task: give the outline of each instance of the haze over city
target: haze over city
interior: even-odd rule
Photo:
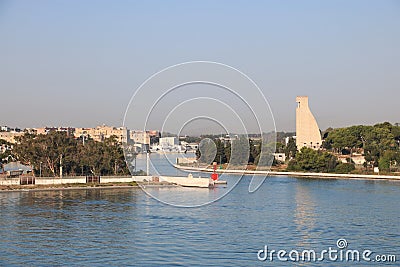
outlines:
[[[310,98],[310,106],[321,129],[359,124],[373,124],[385,121],[398,122],[398,102],[400,98],[400,81],[398,77],[400,69],[400,3],[395,1],[327,1],[253,2],[203,1],[199,2],[169,1],[120,2],[98,1],[71,2],[67,1],[1,1],[0,6],[0,31],[2,38],[0,45],[0,80],[2,96],[2,114],[0,124],[15,127],[67,126],[78,127],[93,127],[100,124],[121,126],[125,110],[133,93],[148,77],[164,68],[178,63],[195,60],[215,61],[230,65],[244,72],[257,83],[269,102],[275,119],[277,130],[295,131],[295,96],[307,94]],[[201,124],[192,132],[197,134],[205,128]],[[147,114],[136,114],[141,118]]]

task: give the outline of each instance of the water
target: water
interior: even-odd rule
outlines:
[[[336,239],[345,238],[350,249],[369,249],[378,254],[395,254],[399,262],[400,222],[400,182],[300,179],[286,177],[271,177],[253,194],[248,193],[249,177],[244,177],[231,193],[219,201],[200,208],[178,208],[163,204],[149,197],[140,189],[104,189],[0,193],[0,266],[139,266],[289,266],[289,262],[272,261],[261,262],[257,258],[257,251],[263,249],[265,244],[270,249],[298,250],[311,249],[318,251],[331,247],[336,248]],[[298,262],[296,266],[366,266],[366,262],[357,263],[334,262]],[[201,189],[204,194],[212,194],[220,189]],[[153,189],[164,190],[176,194],[175,190],[185,191],[190,189]],[[190,202],[190,194],[185,194],[186,199]],[[387,266],[399,266],[396,262]],[[381,266],[377,262],[370,265]]]
[[[241,175],[232,175],[222,174],[218,179],[228,181],[227,185],[219,186],[213,190],[205,190],[202,188],[176,188],[172,190],[169,188],[157,188],[145,187],[144,190],[150,196],[155,198],[164,203],[168,203],[172,205],[183,207],[193,207],[211,203],[223,197],[231,191],[241,179]],[[152,175],[188,176],[189,173],[194,177],[210,178],[210,173],[188,172],[177,169],[173,167],[178,157],[187,157],[191,158],[196,156],[193,154],[187,154],[168,153],[164,154],[151,154],[149,162],[151,176]],[[137,170],[146,170],[146,154],[140,154],[137,159]]]
[[[196,157],[194,153],[186,153],[188,154],[180,153],[151,153],[149,161],[150,170],[150,174],[155,175],[160,175],[183,176],[187,175],[188,173],[175,168],[172,166],[177,163],[177,158],[192,158]],[[141,170],[146,171],[146,154],[138,154],[136,162],[137,170]],[[200,175],[204,175],[206,174],[195,173],[193,174]]]

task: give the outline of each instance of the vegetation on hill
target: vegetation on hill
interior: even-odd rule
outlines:
[[[352,154],[356,152],[362,153],[365,157],[366,162],[365,166],[379,166],[379,169],[383,171],[389,171],[391,167],[395,167],[400,161],[400,126],[391,124],[388,122],[380,123],[373,126],[366,126],[360,125],[343,128],[331,129],[325,133],[324,140],[322,147],[328,151],[344,155],[348,154]]]
[[[348,163],[341,163],[336,156],[345,155],[351,156],[358,155],[364,155],[366,161],[364,164],[365,169],[375,167],[379,167],[380,171],[387,172],[398,169],[398,163],[400,163],[400,126],[386,122],[370,126],[359,125],[335,129],[329,128],[323,134],[324,141],[322,145],[323,151],[316,151],[304,148],[297,152],[293,149],[294,140],[290,145],[292,148],[287,156],[294,158],[289,163],[287,169],[293,171],[333,172],[340,173],[352,173],[355,169],[355,164],[348,158]],[[288,151],[289,143],[285,150]]]
[[[323,132],[323,138],[322,151],[316,151],[304,148],[299,151],[297,149],[295,139],[292,139],[293,133],[272,133],[277,137],[275,142],[267,142],[264,139],[262,147],[260,138],[255,136],[248,138],[240,138],[232,141],[221,141],[218,136],[207,136],[212,142],[201,144],[206,147],[210,146],[204,150],[200,147],[196,154],[200,161],[207,162],[215,161],[219,164],[230,163],[234,165],[249,164],[260,164],[260,155],[263,154],[268,158],[265,162],[271,162],[272,152],[285,153],[288,165],[287,170],[295,171],[350,173],[355,171],[355,165],[350,158],[350,156],[365,156],[364,170],[372,171],[372,167],[379,167],[380,171],[387,172],[399,170],[400,160],[400,126],[397,124],[393,125],[387,122],[369,126],[361,125],[334,129],[330,128]],[[239,146],[241,151],[235,151],[236,159],[231,157],[234,142],[243,142]],[[343,155],[348,155],[348,162],[343,163],[337,158]],[[212,155],[213,158],[208,158],[207,154]],[[288,143],[284,140],[289,136]],[[260,153],[263,148],[266,153]],[[278,164],[274,160],[273,164]],[[202,150],[204,155],[199,152]],[[264,137],[271,134],[266,134]]]
[[[205,163],[217,162],[217,164],[222,164],[229,163],[233,165],[248,165],[269,166],[273,163],[276,164],[276,163],[272,154],[275,150],[276,143],[263,142],[259,139],[251,139],[244,135],[235,137],[231,140],[222,141],[217,137],[210,135],[200,143],[199,148],[196,152],[196,155],[199,161]]]

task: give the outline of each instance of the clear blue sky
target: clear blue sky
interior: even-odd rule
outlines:
[[[93,126],[100,124],[121,125],[126,106],[135,89],[149,76],[167,66],[191,60],[211,60],[231,65],[243,71],[256,81],[270,102],[276,120],[277,130],[295,130],[295,95],[309,95],[310,105],[322,130],[330,126],[337,127],[355,124],[371,124],[384,121],[400,122],[400,1],[248,1],[9,1],[1,0],[0,5],[0,49],[1,125],[25,127],[56,126]]]

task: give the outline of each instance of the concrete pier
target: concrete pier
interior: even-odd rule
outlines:
[[[206,188],[211,187],[214,185],[214,181],[212,179],[208,178],[195,178],[190,173],[187,177],[177,176],[137,176],[135,177],[135,181],[140,183],[143,182],[149,182],[164,183],[175,184],[180,186],[189,187],[195,187]]]
[[[34,177],[34,185],[51,185],[74,184],[87,184],[87,176],[76,176],[74,177],[62,177],[64,178],[56,177]],[[102,176],[98,179],[100,179],[100,183],[127,183],[135,181],[135,177],[129,176]],[[15,178],[0,178],[0,185],[20,185],[21,178],[25,178],[23,176]]]
[[[121,177],[115,176],[99,176],[95,178],[96,183],[104,184],[111,183],[125,183],[136,182],[141,183],[146,182],[150,182],[158,184],[167,184],[165,183],[180,185],[178,186],[207,188],[214,185],[214,181],[209,178],[195,178],[190,175],[187,177],[163,176],[127,176]],[[29,184],[34,185],[51,185],[74,184],[90,184],[93,179],[88,180],[86,176],[78,176],[76,177],[31,177],[32,182]],[[10,186],[13,185],[23,185],[22,181],[25,177],[20,177],[14,178],[0,178],[0,185]]]

